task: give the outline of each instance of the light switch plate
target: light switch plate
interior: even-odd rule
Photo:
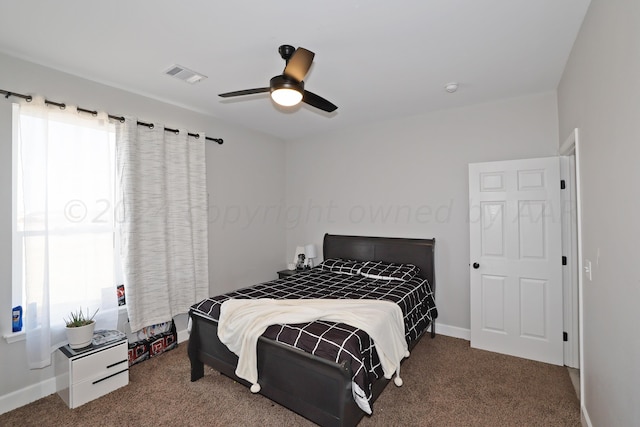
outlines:
[[[592,281],[592,265],[590,260],[586,259],[585,258],[583,269],[584,267],[584,273],[586,277],[587,277],[589,281]]]

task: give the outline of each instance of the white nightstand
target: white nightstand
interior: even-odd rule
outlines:
[[[98,346],[94,346],[79,350],[73,350],[67,345],[59,348],[55,354],[56,389],[58,394],[70,408],[75,408],[128,384],[129,380],[128,365],[128,343],[127,338]]]

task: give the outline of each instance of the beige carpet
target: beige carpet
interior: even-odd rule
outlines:
[[[404,386],[399,388],[390,384],[375,403],[373,416],[364,418],[359,426],[580,426],[579,404],[566,368],[473,349],[467,341],[438,335],[434,340],[426,337],[416,346],[411,356],[403,365]],[[0,426],[286,426],[309,426],[314,424],[261,396],[251,394],[247,388],[210,369],[205,369],[205,377],[193,383],[189,381],[189,364],[186,352],[187,342],[177,349],[130,368],[130,385],[71,411],[55,394],[0,416]]]

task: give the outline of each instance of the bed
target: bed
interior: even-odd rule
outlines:
[[[327,426],[355,426],[365,414],[354,398],[354,388],[358,388],[360,371],[352,360],[333,361],[294,348],[290,345],[270,338],[269,330],[258,340],[258,369],[261,394],[320,425]],[[415,265],[419,274],[409,282],[418,280],[429,284],[432,300],[435,289],[434,255],[435,239],[418,239],[352,236],[325,234],[323,245],[323,260],[381,261],[388,263]],[[248,382],[237,377],[234,372],[238,359],[218,338],[215,311],[216,304],[228,297],[217,296],[195,304],[190,311],[191,329],[188,351],[191,364],[191,382],[203,377],[205,364],[249,387]],[[429,313],[427,320],[423,316],[407,335],[410,350],[431,326],[431,338],[435,337],[435,320],[437,313],[432,301],[426,309]],[[318,268],[309,273],[296,274],[289,279],[281,279],[257,285],[259,289],[277,287],[296,286],[328,277]],[[389,381],[382,376],[364,371],[368,377],[364,387],[371,405],[383,390]],[[374,284],[354,282],[358,286],[375,288],[376,278]],[[376,364],[376,355],[374,350],[370,361],[365,363]],[[229,295],[243,295],[240,289]],[[374,298],[367,294],[356,298]],[[354,279],[343,279],[350,284]],[[409,308],[402,307],[405,314]],[[271,335],[278,333],[271,330]]]

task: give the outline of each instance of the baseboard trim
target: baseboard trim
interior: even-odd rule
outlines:
[[[56,393],[56,381],[54,377],[38,383],[10,393],[0,397],[0,414],[8,412],[50,395]],[[189,332],[185,329],[177,332],[178,343],[181,343],[189,339]]]
[[[448,325],[436,322],[436,334],[439,334],[462,339],[470,341],[470,329],[467,329]]]
[[[591,427],[592,427],[592,424],[586,408],[584,405],[581,405],[581,422],[582,426]]]
[[[16,409],[37,400],[50,395],[56,392],[56,381],[54,377],[38,383],[10,393],[0,397],[0,414]]]
[[[187,329],[185,329],[183,330],[177,331],[177,337],[178,343],[181,343],[188,340],[189,338],[189,333]]]

